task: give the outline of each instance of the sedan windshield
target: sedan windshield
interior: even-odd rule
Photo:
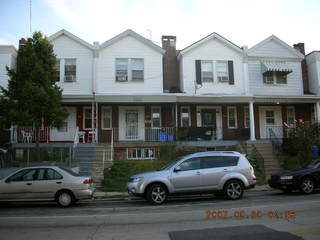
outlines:
[[[313,161],[306,166],[306,168],[311,169],[315,168],[319,168],[320,166],[320,160],[315,160]]]

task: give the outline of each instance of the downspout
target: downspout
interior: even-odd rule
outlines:
[[[95,137],[95,142],[98,142],[98,102],[96,101],[97,83],[97,73],[98,75],[97,69],[99,53],[99,42],[94,42],[93,45],[94,45],[93,56],[92,76],[92,93],[93,97],[92,108],[92,113],[93,125],[92,125],[94,129],[92,130],[96,133],[94,135]]]

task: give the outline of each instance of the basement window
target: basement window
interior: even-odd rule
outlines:
[[[156,149],[154,148],[128,148],[127,151],[127,159],[132,160],[150,159],[155,159],[157,158]]]

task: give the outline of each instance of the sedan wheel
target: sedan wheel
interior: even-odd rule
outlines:
[[[147,199],[150,203],[157,204],[161,204],[166,200],[167,196],[167,192],[164,186],[160,184],[154,184],[148,188],[147,195]]]
[[[73,193],[65,192],[61,192],[57,197],[57,202],[60,206],[64,207],[68,207],[72,205],[74,202],[74,198],[72,194]]]
[[[240,199],[242,197],[244,190],[243,184],[239,181],[235,180],[231,180],[225,185],[224,190],[225,195],[228,199],[235,200]]]
[[[301,183],[300,188],[301,192],[305,194],[311,194],[314,190],[314,181],[312,179],[308,178],[304,178]]]

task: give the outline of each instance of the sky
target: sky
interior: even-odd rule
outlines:
[[[177,36],[177,49],[181,49],[206,36],[213,32],[216,32],[239,46],[247,45],[251,47],[273,34],[292,46],[295,43],[302,42],[306,43],[306,53],[316,50],[320,50],[320,0],[32,0],[32,31],[42,31],[45,35],[49,36],[60,30],[65,29],[91,44],[95,41],[102,43],[127,29],[131,29],[151,40],[161,46],[161,35],[172,35]],[[17,45],[20,38],[30,36],[30,0],[0,0],[0,44]]]

